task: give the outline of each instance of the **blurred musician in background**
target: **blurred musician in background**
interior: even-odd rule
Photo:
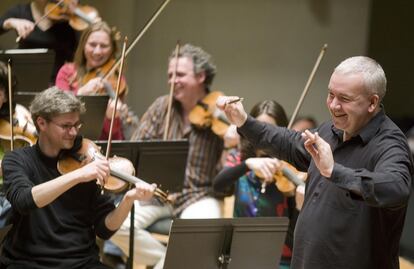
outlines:
[[[41,19],[45,12],[45,8],[49,1],[47,0],[34,0],[25,4],[18,4],[12,7],[3,14],[0,18],[0,35],[10,30],[15,30],[19,38],[18,49],[46,48],[55,51],[55,62],[54,69],[52,73],[51,84],[53,84],[57,73],[60,67],[67,61],[71,61],[77,45],[78,35],[77,31],[72,28],[67,21],[57,21],[47,18]],[[79,1],[76,0],[70,0],[75,4]]]
[[[174,51],[169,60],[168,70],[169,84],[175,84],[171,114],[171,124],[167,134],[167,139],[180,139],[187,138],[189,142],[188,158],[185,173],[183,190],[179,193],[172,194],[173,205],[161,205],[154,203],[145,205],[135,204],[137,208],[135,215],[135,259],[139,263],[153,265],[155,269],[162,268],[166,251],[166,247],[155,239],[145,228],[160,219],[173,216],[177,216],[181,218],[218,218],[222,216],[222,200],[214,195],[211,181],[220,169],[220,158],[223,147],[223,140],[209,128],[198,128],[191,124],[189,117],[190,112],[197,106],[198,102],[208,95],[216,72],[216,68],[211,59],[210,55],[200,48],[187,43],[179,49],[177,64]],[[163,139],[164,134],[168,102],[169,96],[165,95],[157,98],[145,113],[140,121],[140,125],[133,139],[138,140],[150,140]],[[119,245],[126,251],[124,242],[128,242],[130,220],[126,220],[119,231],[112,238],[113,242]],[[172,80],[176,72],[175,81]]]
[[[101,21],[92,25],[83,32],[75,54],[75,58],[73,63],[67,63],[60,68],[56,80],[56,86],[61,89],[66,91],[70,91],[76,95],[84,95],[107,94],[113,97],[116,90],[116,84],[118,76],[117,70],[107,79],[103,79],[106,73],[112,66],[115,62],[118,46],[119,34],[110,28],[106,22]],[[138,120],[132,113],[124,102],[126,98],[128,90],[124,76],[122,78],[120,93],[120,98],[117,109],[117,116],[114,123],[112,138],[118,140],[122,140],[129,137],[133,128],[136,128]],[[114,101],[110,99],[104,121],[104,125],[100,139],[107,139],[109,135],[110,120],[114,106]]]
[[[8,69],[6,64],[0,61],[0,159],[2,161],[5,152],[10,150],[10,143],[11,139],[9,101],[8,88],[9,90],[8,73]],[[30,112],[24,106],[13,103],[13,111],[15,138],[18,137],[19,139],[15,141],[15,147],[20,147],[26,145],[31,145],[35,143],[36,137],[36,130],[32,120]],[[12,91],[17,83],[15,77],[12,75],[12,86],[11,84]],[[1,167],[1,161],[0,160],[0,167]]]

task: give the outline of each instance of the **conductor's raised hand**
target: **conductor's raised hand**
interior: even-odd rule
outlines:
[[[304,145],[305,149],[309,152],[313,159],[322,176],[329,178],[331,176],[334,164],[333,154],[330,145],[326,141],[321,138],[317,132],[313,133],[312,134],[309,130],[305,130],[302,134],[302,138],[305,140]]]
[[[246,113],[242,104],[240,101],[235,102],[233,101],[240,100],[240,98],[235,96],[219,96],[216,102],[216,106],[221,110],[225,112],[227,118],[230,122],[238,127],[242,126],[245,122],[247,118],[247,113]]]

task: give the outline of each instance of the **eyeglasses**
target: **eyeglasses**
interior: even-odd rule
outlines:
[[[80,131],[79,130],[82,126],[82,122],[79,122],[72,125],[70,124],[59,124],[53,121],[49,121],[59,127],[63,130],[67,132],[71,131],[74,127],[76,131]]]

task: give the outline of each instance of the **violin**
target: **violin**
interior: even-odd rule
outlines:
[[[119,77],[119,72],[115,72],[110,74],[109,72],[116,63],[116,59],[109,59],[103,66],[94,69],[90,71],[83,76],[81,80],[81,85],[85,85],[88,81],[97,77],[102,77],[105,86],[101,89],[97,90],[96,94],[102,94],[100,95],[106,94],[110,96],[113,100],[115,97],[115,89],[117,85],[118,75]],[[119,90],[119,95],[124,97],[127,92],[127,87],[125,79],[121,79]]]
[[[98,11],[93,7],[91,6],[75,4],[72,0],[61,0],[56,3],[48,3],[45,8],[45,13],[49,19],[54,20],[67,20],[72,28],[78,31],[82,31],[86,29],[90,25],[99,20],[100,20]]]
[[[138,177],[132,176],[135,172],[134,166],[128,159],[116,156],[108,159],[110,167],[110,175],[104,186],[105,190],[116,193],[124,190],[128,187],[128,183],[134,184],[141,182],[148,183]],[[57,166],[58,170],[62,175],[82,167],[96,159],[105,159],[105,158],[100,151],[100,147],[88,139],[83,138],[81,142],[82,142],[80,149],[75,153],[63,155],[59,160]],[[169,202],[167,193],[156,187],[154,194],[158,200],[164,203]]]
[[[281,167],[274,173],[273,177],[275,181],[275,184],[279,191],[283,193],[286,196],[291,197],[295,195],[296,187],[300,185],[304,185],[307,177],[307,173],[298,171],[294,166],[285,161],[281,161]],[[265,192],[266,184],[262,184],[261,194]],[[263,177],[258,171],[254,171],[258,177]]]
[[[22,106],[17,104],[12,120],[13,122],[11,127],[10,122],[4,119],[0,119],[0,138],[3,144],[6,140],[7,141],[11,142],[13,136],[13,141],[17,143],[19,147],[28,145],[30,146],[35,144],[37,140],[37,132],[35,127],[30,117],[30,112],[26,111],[28,110]],[[13,126],[13,134],[12,136],[11,129]],[[5,146],[5,148],[10,148],[10,146]]]
[[[225,95],[221,92],[217,91],[212,91],[203,98],[192,110],[189,115],[189,119],[192,124],[200,128],[211,128],[214,133],[220,137],[223,137],[227,130],[230,124],[226,117],[224,113],[217,108],[216,103],[218,97]]]

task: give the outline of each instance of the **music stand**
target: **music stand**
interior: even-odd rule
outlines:
[[[153,141],[112,141],[111,146],[111,156],[115,155],[127,158],[131,161],[138,172],[138,177],[149,183],[155,183],[159,186],[163,185],[162,190],[174,191],[178,186],[181,188],[184,181],[185,170],[188,152],[188,140],[161,140]],[[134,215],[135,209],[133,205],[130,214],[130,225],[129,254],[127,268],[133,268],[134,244]],[[96,141],[96,144],[102,147],[102,151],[106,152],[107,141]]]
[[[262,268],[260,269],[274,268],[278,268],[280,260],[282,248],[284,244],[289,221],[286,217],[259,217],[257,218],[210,219],[175,219],[172,223],[166,255],[164,269],[188,269],[196,267],[202,269],[212,269],[216,268],[239,269]]]
[[[178,192],[182,190],[183,186],[189,145],[187,140],[153,140],[149,141],[139,141],[138,174],[140,178],[144,178],[155,183],[163,189],[167,190],[170,192]]]
[[[22,105],[27,108],[29,108],[30,105],[34,98],[37,93],[35,92],[14,92],[13,97],[15,99],[13,99],[15,103]]]
[[[105,118],[105,114],[107,107],[109,96],[103,95],[93,95],[91,96],[78,96],[79,99],[85,103],[86,108],[86,112],[81,115],[81,120],[83,123],[82,127],[80,130],[80,134],[89,139],[93,140],[97,140],[100,136],[102,131],[103,123]]]
[[[11,50],[4,50],[0,51],[0,60],[7,63],[10,58],[12,61],[13,74],[18,78],[18,82],[16,86],[16,91],[25,91],[38,92],[48,88],[51,79],[52,73],[54,67],[55,55],[54,51],[46,49],[13,49]]]

